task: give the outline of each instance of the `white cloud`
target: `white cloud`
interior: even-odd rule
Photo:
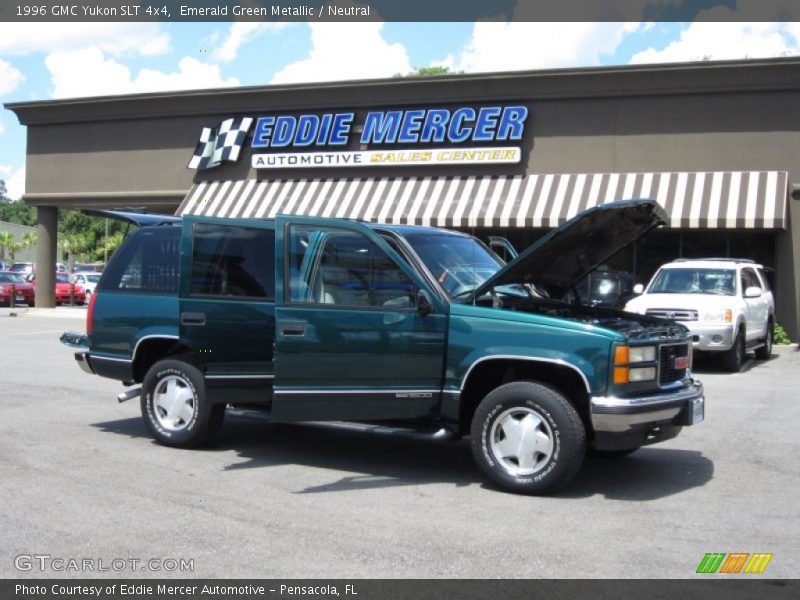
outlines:
[[[7,197],[13,200],[19,200],[25,191],[25,179],[26,167],[22,166],[11,174],[11,175],[6,181],[7,193]]]
[[[8,93],[14,90],[25,79],[21,72],[6,61],[0,60],[0,95]]]
[[[37,52],[51,53],[58,51],[73,50],[92,46],[114,55],[130,52],[148,56],[163,54],[170,49],[170,37],[158,23],[34,23],[0,23],[0,54],[9,55],[21,55]]]
[[[217,60],[227,62],[235,60],[238,56],[239,50],[243,45],[251,41],[266,31],[270,31],[277,32],[293,24],[286,22],[263,23],[244,22],[238,22],[232,24],[228,31],[228,34],[220,46],[215,49],[212,56]]]
[[[142,69],[134,76],[126,65],[106,57],[99,48],[85,48],[87,49],[55,52],[46,57],[45,64],[51,75],[53,86],[51,94],[53,98],[81,97],[103,95],[237,86],[240,82],[235,78],[223,78],[218,65],[210,65],[191,57],[183,57],[178,64],[178,71],[169,73],[148,69]]]
[[[11,165],[3,164],[4,165],[0,165],[0,176],[5,177],[11,173],[12,169]]]
[[[378,22],[362,23],[340,23],[310,23],[312,48],[307,58],[290,64],[275,74],[271,83],[291,83],[375,78],[391,76],[398,73],[406,73],[412,70],[408,54],[404,46],[398,43],[389,44],[381,35],[383,24]]]
[[[672,42],[660,50],[650,48],[634,55],[630,61],[635,64],[669,62],[683,62],[687,61],[777,57],[800,54],[800,26],[796,24],[721,22],[694,22],[681,32],[679,39]]]
[[[438,63],[458,71],[473,72],[504,71],[596,65],[600,63],[601,55],[614,53],[626,34],[635,31],[641,25],[633,23],[580,22],[568,23],[516,22],[479,22],[474,25],[471,39],[460,54],[456,56],[451,55]]]
[[[3,135],[5,132],[5,127],[3,123],[1,121],[0,124],[0,135]],[[1,170],[0,172],[2,172]]]

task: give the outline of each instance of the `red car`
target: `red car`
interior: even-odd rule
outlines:
[[[16,305],[27,304],[34,307],[35,301],[35,290],[34,286],[26,282],[22,276],[16,273],[8,272],[0,272],[0,302],[4,305],[10,305],[11,284],[15,285],[15,296],[14,300]]]
[[[56,305],[70,303],[70,281],[69,276],[65,273],[55,273],[55,299]],[[85,292],[79,284],[75,284],[74,290],[75,304],[79,305],[83,305],[86,300]],[[28,281],[35,286],[36,282],[35,274],[30,274]]]

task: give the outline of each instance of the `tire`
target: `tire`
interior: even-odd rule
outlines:
[[[192,448],[210,441],[218,433],[224,419],[225,406],[221,404],[212,404],[206,401],[203,375],[199,369],[184,360],[176,359],[165,359],[154,364],[145,375],[142,388],[141,409],[145,423],[152,436],[160,443],[171,447]]]
[[[629,455],[638,450],[639,450],[639,446],[634,448],[627,449],[621,450],[602,450],[590,449],[587,454],[598,458],[607,459],[621,458]]]
[[[761,360],[767,360],[771,357],[773,344],[774,330],[772,321],[770,319],[767,324],[767,331],[764,340],[764,345],[754,350],[756,359]]]
[[[490,392],[477,407],[471,426],[471,446],[475,462],[497,486],[506,491],[525,494],[545,494],[554,492],[570,482],[580,469],[586,451],[586,433],[578,414],[566,398],[559,392],[545,385],[528,381],[519,381],[503,385]],[[518,435],[516,446],[502,443]],[[528,446],[520,453],[522,445]]]
[[[741,326],[738,331],[731,348],[723,354],[722,362],[726,371],[739,373],[744,362],[745,350],[745,331],[743,326]]]

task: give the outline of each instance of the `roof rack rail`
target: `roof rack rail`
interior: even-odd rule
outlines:
[[[723,257],[709,257],[707,258],[678,258],[673,260],[672,262],[704,261],[725,262],[733,262],[750,263],[755,264],[756,260],[739,258]]]

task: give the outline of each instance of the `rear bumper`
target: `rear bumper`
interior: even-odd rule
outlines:
[[[74,356],[76,361],[80,367],[83,371],[89,374],[95,374],[95,371],[91,365],[89,361],[89,357],[88,352],[76,352]]]
[[[696,424],[704,419],[704,395],[702,383],[692,379],[688,387],[672,392],[657,395],[628,398],[606,397],[592,397],[591,402],[591,420],[595,435],[595,446],[599,449],[626,449],[659,442],[677,436],[682,427]]]

